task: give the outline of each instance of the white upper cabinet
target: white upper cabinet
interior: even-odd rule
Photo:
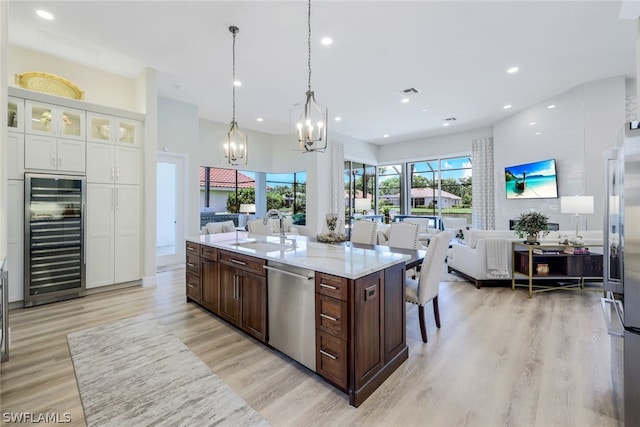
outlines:
[[[82,140],[85,140],[85,111],[43,103],[32,101],[25,101],[25,119],[24,129],[25,133],[32,134]]]
[[[24,142],[25,149],[24,160],[24,166],[26,169],[47,170],[51,170],[73,172],[85,172],[86,167],[86,143],[82,141],[73,140],[33,135],[27,135]]]
[[[8,115],[6,123],[8,130],[18,132],[24,132],[24,100],[22,99],[12,97],[8,97],[8,104],[7,113]]]
[[[92,142],[111,143],[133,147],[139,147],[141,142],[141,135],[142,123],[138,121],[111,116],[98,114],[89,112],[87,115],[87,131],[86,129],[87,140]]]

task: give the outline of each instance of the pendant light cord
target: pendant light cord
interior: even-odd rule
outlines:
[[[308,91],[311,91],[311,0],[309,0],[308,3]]]
[[[235,90],[236,85],[235,82],[235,52],[236,34],[238,29],[231,30],[233,34],[232,55],[232,111],[232,122],[236,121],[235,111],[236,107]]]

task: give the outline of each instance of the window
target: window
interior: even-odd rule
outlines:
[[[402,204],[403,197],[402,196],[402,165],[388,165],[378,167],[378,179],[377,177],[379,196],[378,194],[379,206],[379,213],[389,216],[391,220],[393,215],[403,213]]]
[[[200,167],[200,201],[201,211],[216,212],[226,212],[235,213],[239,212],[240,204],[245,203],[255,204],[255,172],[247,171],[239,171],[232,169],[228,169],[208,167]]]
[[[295,173],[276,174],[266,173],[266,187],[267,209],[278,209],[284,214],[292,217],[294,225],[306,225],[306,172],[297,172]]]
[[[407,164],[411,179],[409,205],[409,211],[411,215],[419,215],[459,217],[467,218],[467,222],[471,222],[472,194],[471,158],[466,157],[439,159]]]

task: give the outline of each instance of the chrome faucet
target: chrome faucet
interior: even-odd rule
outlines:
[[[272,215],[276,215],[279,220],[280,236],[281,241],[285,241],[286,238],[284,228],[284,224],[283,222],[284,218],[282,214],[279,210],[275,209],[270,209],[265,215],[263,222],[264,225],[267,225],[269,219]]]

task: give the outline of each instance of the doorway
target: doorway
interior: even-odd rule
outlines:
[[[185,156],[163,153],[157,153],[157,197],[156,216],[156,261],[158,270],[167,270],[171,266],[180,267],[184,262],[184,249],[185,209],[188,203],[184,198],[187,193],[183,191],[185,187]]]

